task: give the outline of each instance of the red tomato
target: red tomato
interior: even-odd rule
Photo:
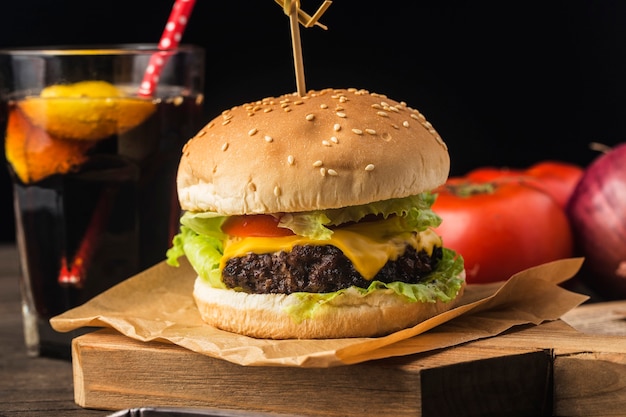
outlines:
[[[288,228],[278,227],[279,219],[270,215],[258,214],[260,215],[252,215],[230,216],[222,225],[222,230],[226,233],[232,236],[245,237],[277,237],[293,235],[294,233]]]
[[[509,181],[497,182],[485,182],[471,181],[466,178],[450,178],[447,183],[436,190],[438,196],[432,208],[442,219],[442,223],[436,230],[442,237],[444,245],[456,251],[464,257],[468,283],[483,283],[505,280],[515,273],[546,262],[573,256],[573,243],[571,229],[565,213],[549,195],[525,184]]]
[[[577,165],[558,161],[542,161],[526,169],[514,169],[489,167],[479,168],[469,172],[466,176],[468,180],[482,182],[489,181],[500,182],[522,182],[546,193],[556,200],[561,208],[565,208],[568,201],[583,173],[583,169]]]

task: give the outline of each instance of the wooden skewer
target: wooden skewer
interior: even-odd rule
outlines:
[[[320,27],[326,31],[328,27],[317,21],[328,8],[329,8],[332,3],[332,0],[326,0],[320,7],[313,16],[311,16],[299,8],[297,9],[298,21],[305,27],[311,27],[315,25]],[[292,2],[289,0],[275,0],[276,3],[281,6],[285,12],[285,14],[289,14],[289,4],[285,5]]]
[[[326,0],[308,21],[304,26],[308,28],[313,26],[314,25],[318,25],[324,29],[327,29],[327,27],[319,23],[318,22],[319,19],[330,6],[333,2],[329,0]]]
[[[304,96],[306,92],[304,69],[301,44],[299,28],[298,13],[299,8],[296,0],[292,0],[289,5],[289,12],[291,31],[293,53],[296,79],[297,91],[299,96]]]
[[[333,1],[325,0],[312,17],[301,10],[299,6],[299,0],[275,0],[275,2],[282,6],[284,11],[290,17],[290,23],[292,44],[297,90],[298,96],[304,96],[306,92],[304,69],[303,59],[299,27],[300,24],[307,28],[317,25],[327,30],[327,27],[318,22],[319,19],[330,6]]]

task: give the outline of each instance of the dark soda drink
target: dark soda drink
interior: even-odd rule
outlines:
[[[67,122],[59,123],[61,131],[48,131],[46,124],[52,116],[42,122],[31,118],[33,113],[19,99],[8,103],[6,145],[9,169],[13,177],[17,236],[22,265],[22,292],[32,298],[24,300],[25,320],[27,346],[36,345],[39,351],[31,354],[66,357],[70,355],[70,340],[79,333],[64,334],[53,331],[48,322],[50,318],[87,301],[108,288],[162,261],[174,235],[178,229],[180,210],[175,191],[175,179],[182,146],[201,127],[202,111],[202,97],[185,94],[181,91],[161,89],[160,97],[149,99],[155,109],[137,125],[131,125],[100,138],[62,138]],[[116,108],[128,117],[132,116],[132,105]],[[35,320],[37,331],[30,335],[28,329],[35,327],[28,320]],[[38,146],[44,148],[27,153]],[[147,100],[138,98],[126,98],[130,100]]]

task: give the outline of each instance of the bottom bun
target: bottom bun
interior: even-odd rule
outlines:
[[[195,282],[193,295],[202,319],[208,324],[223,330],[258,338],[279,339],[303,339],[368,337],[381,336],[414,326],[425,320],[455,307],[463,292],[465,283],[461,288],[455,299],[448,302],[439,301],[426,303],[418,302],[409,302],[391,290],[380,290],[363,297],[358,291],[348,289],[344,293],[321,305],[316,309],[313,317],[297,321],[286,311],[300,301],[294,295],[276,294],[250,294],[227,289],[216,289],[198,277]]]

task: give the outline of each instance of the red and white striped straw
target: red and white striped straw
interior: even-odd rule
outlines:
[[[162,69],[166,62],[168,57],[167,51],[177,48],[181,40],[196,0],[176,0],[174,4],[168,20],[159,42],[158,47],[162,52],[158,52],[152,55],[144,75],[139,91],[139,96],[152,96],[157,85],[158,85],[159,79]]]

